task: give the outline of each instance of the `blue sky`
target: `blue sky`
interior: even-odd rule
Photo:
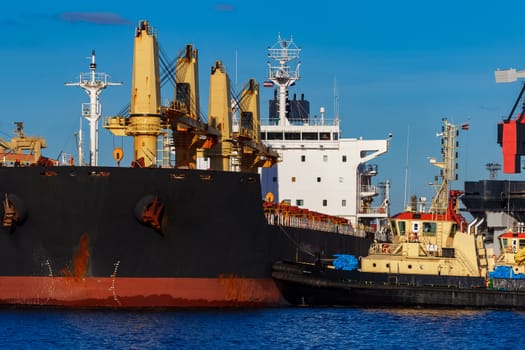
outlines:
[[[304,94],[310,101],[313,115],[324,105],[328,118],[334,114],[334,81],[337,82],[339,109],[344,137],[385,138],[390,132],[394,135],[389,153],[374,162],[379,165],[378,181],[390,180],[393,211],[402,210],[405,190],[405,175],[408,163],[408,193],[431,198],[434,192],[429,185],[438,169],[428,164],[427,156],[439,156],[439,140],[436,136],[444,117],[454,123],[470,122],[470,130],[460,135],[459,181],[454,186],[462,190],[464,180],[488,179],[485,163],[502,162],[500,146],[496,144],[496,125],[510,110],[519,91],[519,83],[495,84],[493,72],[497,68],[525,69],[525,28],[521,14],[525,9],[525,1],[492,2],[476,1],[327,1],[312,3],[294,0],[281,2],[251,1],[198,1],[188,2],[95,0],[82,2],[69,0],[5,2],[0,18],[3,32],[0,38],[0,64],[2,113],[0,117],[0,136],[9,137],[15,121],[24,121],[27,134],[45,136],[48,141],[47,157],[56,157],[62,152],[76,154],[74,134],[79,126],[80,104],[89,100],[81,88],[65,87],[64,82],[77,81],[79,73],[87,71],[91,49],[96,49],[98,70],[110,74],[113,81],[124,81],[123,87],[110,87],[102,93],[103,115],[115,115],[129,102],[134,27],[140,19],[146,19],[157,29],[160,45],[172,59],[187,44],[191,43],[199,50],[201,104],[206,105],[209,67],[217,60],[222,60],[232,79],[242,84],[252,77],[262,83],[267,72],[267,47],[275,44],[278,32],[286,38],[292,35],[296,44],[301,47],[301,79],[290,93]],[[114,146],[131,146],[131,139],[124,141],[101,129],[100,140],[100,162],[105,165],[114,165],[111,154]],[[266,89],[261,93],[261,111],[265,117],[272,90]],[[500,172],[498,179],[523,179],[523,175],[505,175]],[[163,99],[171,99],[171,92],[165,92]],[[123,162],[128,164],[131,160],[128,153]]]

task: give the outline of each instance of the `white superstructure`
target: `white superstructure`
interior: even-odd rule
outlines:
[[[356,229],[376,230],[380,221],[388,217],[388,182],[382,184],[383,195],[376,205],[372,201],[380,192],[380,186],[372,185],[372,177],[377,174],[377,166],[367,163],[388,151],[389,139],[379,140],[369,140],[341,137],[339,118],[325,119],[323,107],[320,111],[321,118],[312,118],[308,115],[287,115],[287,105],[289,111],[293,109],[299,110],[309,105],[307,101],[302,101],[283,99],[292,80],[298,80],[298,69],[291,70],[288,64],[293,60],[280,58],[278,67],[270,67],[268,80],[277,85],[274,99],[278,115],[271,115],[261,126],[261,138],[280,154],[281,162],[271,168],[262,170],[262,180],[263,194],[271,192],[276,201],[285,201],[292,205],[330,215],[335,215],[349,219]],[[275,52],[279,52],[276,46],[282,48],[281,54],[291,47],[290,43],[279,37],[278,43],[269,49],[269,57],[273,58]],[[294,59],[298,57],[298,50],[294,47]],[[275,72],[280,72],[278,79]]]

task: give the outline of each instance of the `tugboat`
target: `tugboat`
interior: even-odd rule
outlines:
[[[525,232],[522,227],[517,230],[510,230],[499,237],[502,247],[500,256],[495,256],[493,248],[485,245],[484,238],[478,231],[476,220],[469,224],[459,212],[459,198],[463,192],[449,189],[449,182],[455,180],[456,142],[460,126],[451,124],[444,118],[442,132],[443,161],[439,162],[432,158],[430,162],[441,169],[439,187],[428,211],[411,208],[388,219],[393,240],[388,243],[372,243],[368,256],[358,257],[342,254],[331,260],[318,260],[315,264],[300,262],[281,261],[274,263],[272,276],[286,299],[293,305],[335,305],[375,307],[379,306],[416,307],[456,307],[481,308],[525,309]]]

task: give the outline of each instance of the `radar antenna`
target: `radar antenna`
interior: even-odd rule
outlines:
[[[486,168],[489,172],[489,176],[490,180],[494,180],[497,178],[497,174],[501,169],[501,164],[492,162],[486,164]]]
[[[289,40],[282,39],[279,33],[277,43],[268,48],[268,57],[278,63],[278,65],[274,65],[270,62],[268,62],[269,71],[267,79],[277,85],[279,89],[279,125],[288,125],[289,123],[286,114],[286,104],[288,88],[300,79],[299,72],[300,63],[298,63],[292,72],[288,63],[298,58],[301,50],[294,44],[292,36]]]

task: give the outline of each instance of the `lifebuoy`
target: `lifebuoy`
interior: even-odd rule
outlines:
[[[413,232],[412,231],[409,235],[409,238],[408,238],[410,242],[413,242],[418,240],[418,236],[417,233]]]
[[[391,253],[391,245],[389,244],[383,244],[382,247],[382,252],[385,253]]]

